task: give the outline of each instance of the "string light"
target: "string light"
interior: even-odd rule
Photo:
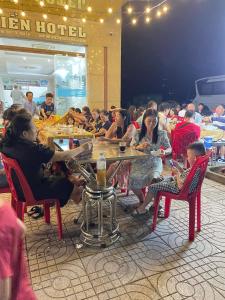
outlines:
[[[102,25],[104,23],[104,19],[100,18],[102,19],[99,20]]]
[[[163,12],[166,13],[167,13],[169,8],[167,7],[169,6],[164,6],[163,8]]]
[[[82,22],[85,23],[86,23],[86,18],[82,18]]]
[[[132,19],[132,24],[135,25],[137,24],[137,19],[133,18],[135,19]]]
[[[147,22],[145,23],[150,23],[151,19],[150,17],[146,17],[145,21]]]
[[[121,22],[120,18],[119,20],[118,18],[116,21],[117,24],[120,24]]]
[[[127,10],[128,14],[132,14],[133,10],[133,8],[132,7],[128,7]]]
[[[21,13],[22,18],[23,17],[27,16],[26,15],[26,14],[23,10]]]
[[[46,19],[48,18],[46,14],[43,14],[43,18]]]
[[[41,7],[44,7],[45,5],[44,1],[41,0],[39,3]]]
[[[150,13],[151,9],[150,7],[147,7],[145,10],[146,13]]]
[[[112,14],[113,10],[111,7],[109,8],[108,9],[108,13]]]
[[[67,21],[67,17],[65,15],[63,18],[64,23],[65,22]]]
[[[88,12],[92,12],[92,7],[88,6],[87,9]]]
[[[0,7],[0,14],[3,14],[3,11]]]
[[[65,4],[64,7],[65,10],[68,10],[69,9],[69,5],[67,4]]]
[[[162,15],[161,11],[159,9],[156,14],[156,15],[159,19]]]

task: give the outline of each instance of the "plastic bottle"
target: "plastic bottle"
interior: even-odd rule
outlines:
[[[100,153],[99,157],[97,161],[97,182],[98,186],[103,187],[107,186],[106,185],[106,161],[104,153]]]

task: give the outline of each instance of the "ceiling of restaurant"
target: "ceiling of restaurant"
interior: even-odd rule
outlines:
[[[82,18],[85,17],[91,20],[96,20],[100,18],[111,18],[116,16],[120,14],[120,10],[123,5],[129,1],[125,0],[63,0],[65,1],[59,0],[45,0],[45,7],[40,7],[39,0],[19,0],[18,4],[16,4],[11,0],[0,1],[1,5],[1,8],[18,9],[25,11],[30,11],[42,13],[46,13],[58,15],[64,15],[70,17]],[[113,10],[113,14],[108,14],[107,10],[110,6]],[[70,6],[66,12],[63,5],[68,3]],[[87,12],[87,8],[88,6],[92,7],[92,12],[90,13]],[[78,4],[82,5],[82,8],[78,7]]]

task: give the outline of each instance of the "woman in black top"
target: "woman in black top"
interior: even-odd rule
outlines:
[[[75,203],[79,203],[82,190],[77,179],[71,181],[67,178],[55,177],[52,179],[49,177],[45,177],[43,173],[43,164],[46,164],[50,162],[64,161],[75,157],[79,158],[80,156],[89,154],[91,151],[91,145],[87,144],[83,144],[82,146],[72,150],[61,152],[52,150],[44,145],[36,143],[37,136],[37,132],[36,128],[32,122],[32,116],[28,113],[23,113],[15,116],[7,130],[5,136],[0,144],[0,151],[8,157],[15,159],[19,164],[30,186],[35,198],[38,200],[47,199],[59,199],[61,206],[63,206],[67,203],[69,199],[73,199]],[[13,179],[19,199],[23,199],[24,197],[16,176]]]

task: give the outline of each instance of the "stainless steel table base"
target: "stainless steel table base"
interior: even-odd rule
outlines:
[[[111,186],[104,188],[100,188],[95,185],[87,185],[83,193],[83,221],[81,227],[81,235],[80,240],[85,244],[93,246],[107,247],[118,240],[120,236],[119,230],[119,226],[116,219],[116,205],[117,199],[116,194],[113,187]]]

